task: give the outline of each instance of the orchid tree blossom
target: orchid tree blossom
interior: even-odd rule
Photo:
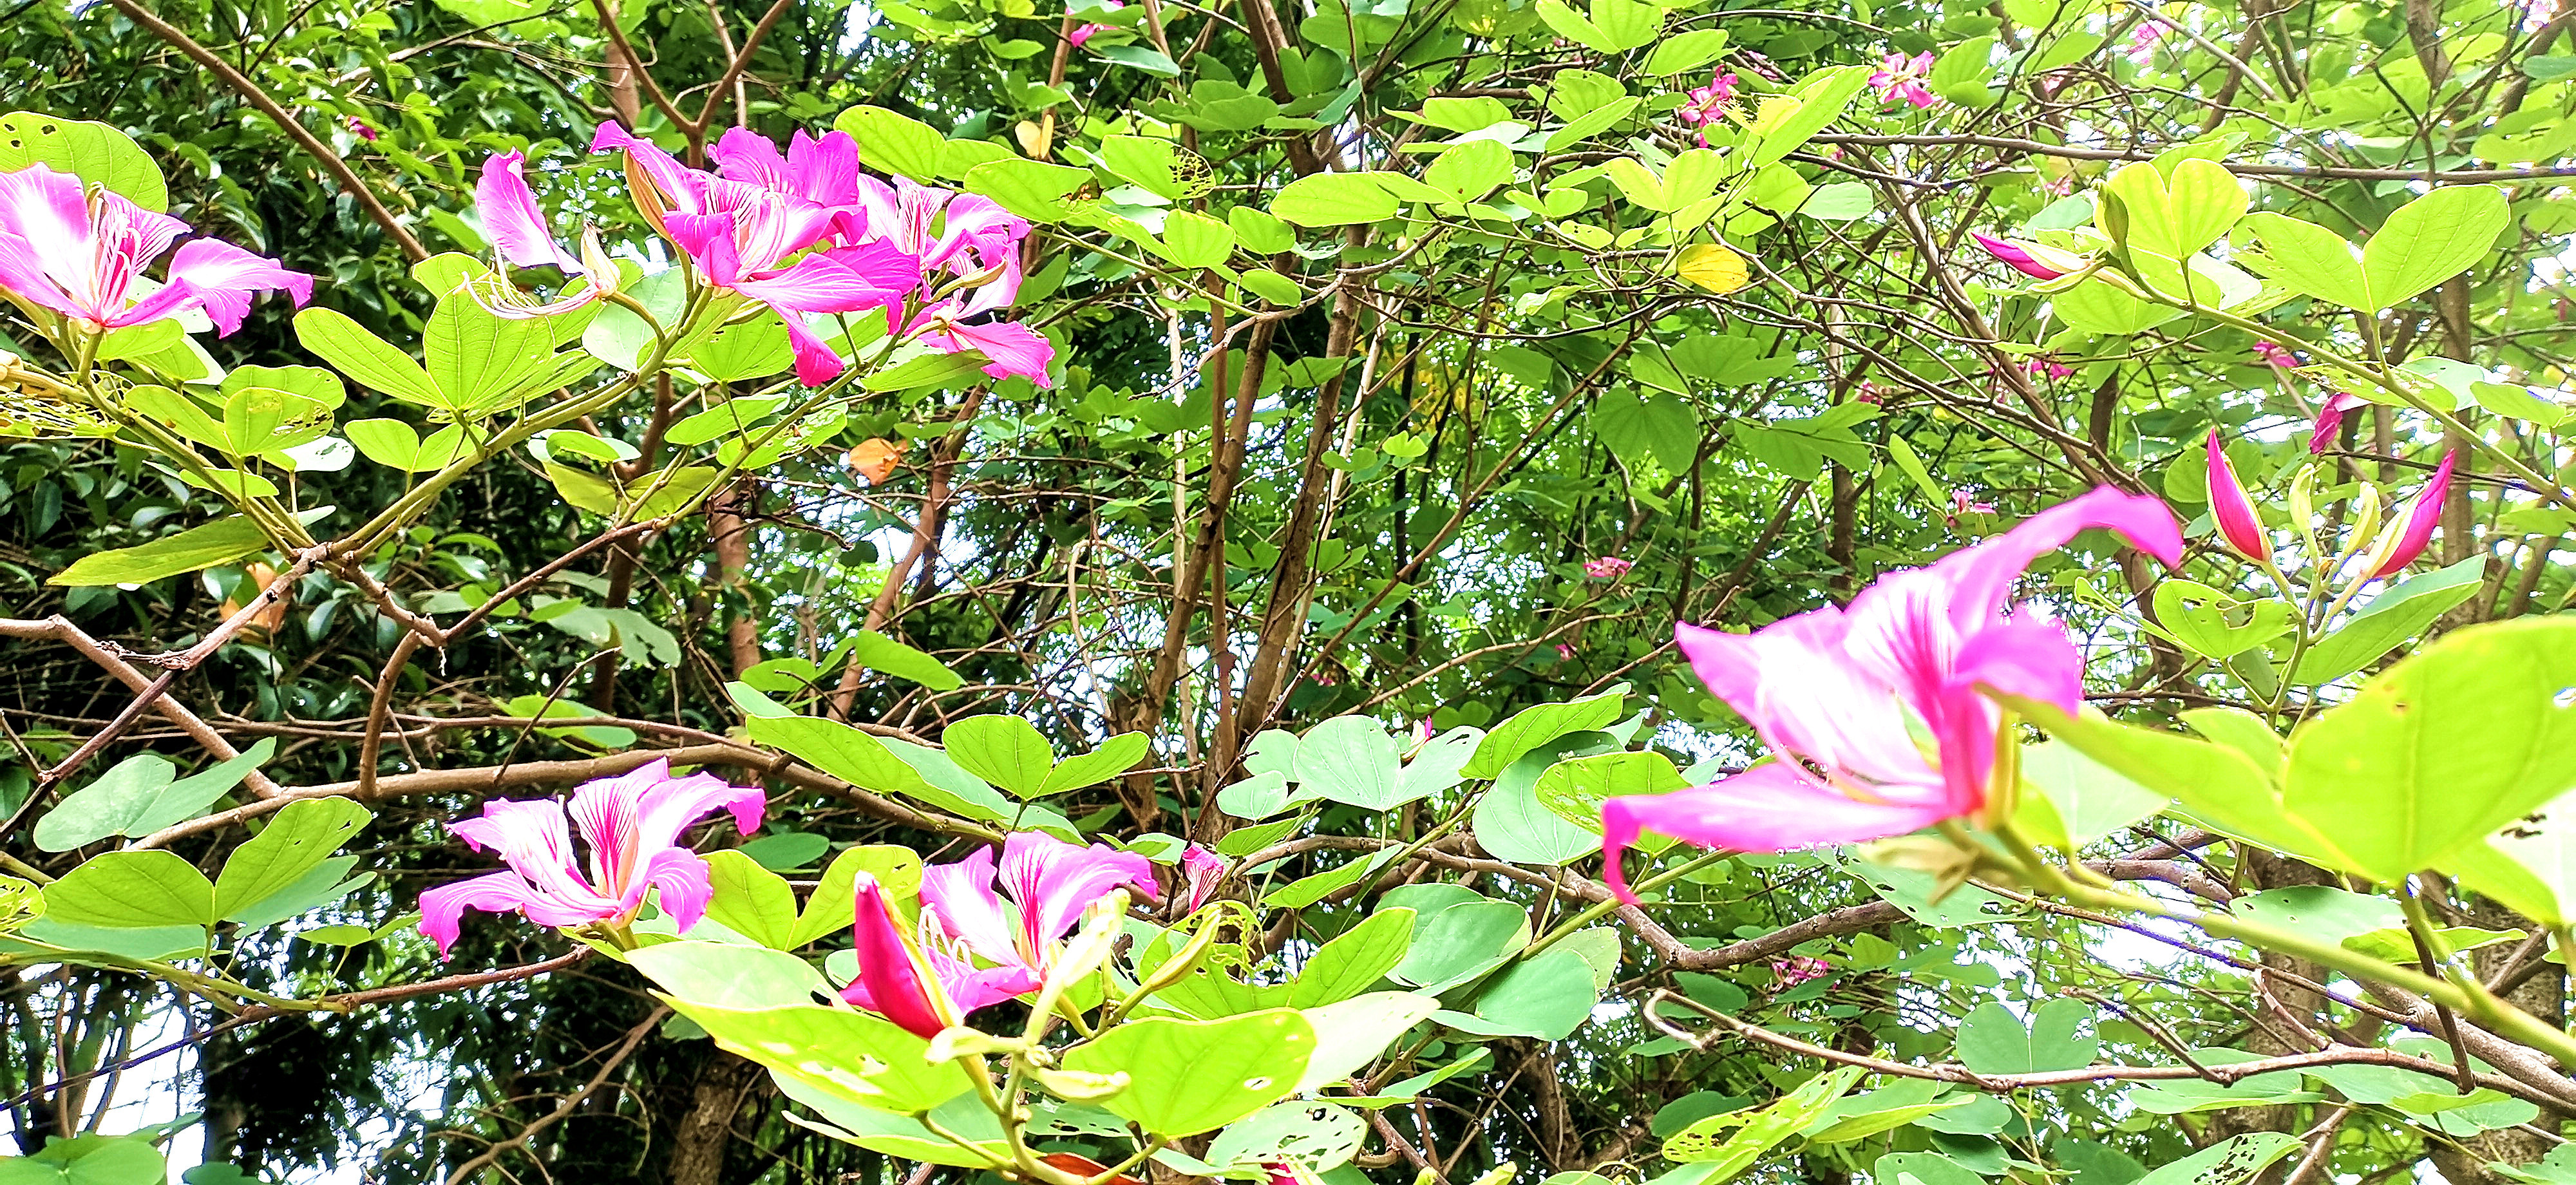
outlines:
[[[2365,401],[2350,392],[2330,389],[2318,410],[2315,423],[2308,442],[2311,455],[2322,455],[2340,433],[2345,413],[2363,405]]]
[[[203,311],[223,336],[238,329],[257,293],[285,290],[299,308],[310,299],[314,278],[217,239],[191,239],[172,252],[165,280],[156,284],[142,272],[192,228],[180,218],[148,210],[104,187],[85,190],[78,177],[38,163],[0,174],[0,290],[32,310],[44,310],[105,331],[173,318],[190,309]]]
[[[869,236],[918,260],[921,289],[928,303],[898,327],[903,337],[941,353],[981,352],[989,362],[982,370],[992,378],[1025,377],[1041,388],[1052,386],[1047,374],[1055,352],[1051,342],[1031,328],[1014,321],[976,319],[1008,308],[1016,299],[1023,278],[1021,244],[1029,232],[1029,224],[981,195],[962,194],[901,180],[892,185],[862,177],[860,188]]]
[[[2383,535],[2365,561],[2363,580],[2383,578],[2397,574],[2422,554],[2441,518],[2442,508],[2452,481],[2457,454],[2455,450],[2446,452],[2433,477],[2408,505],[2399,528]]]
[[[1113,27],[1104,23],[1090,22],[1077,25],[1067,35],[1067,41],[1073,46],[1079,48],[1084,46],[1091,37]],[[1113,12],[1121,10],[1125,7],[1123,0],[1106,0],[1098,6],[1102,11]]]
[[[1867,81],[1882,103],[1902,101],[1920,109],[1931,107],[1940,101],[1923,84],[1934,66],[1934,54],[1926,51],[1910,57],[1901,53],[1888,53]]]
[[[464,910],[517,914],[542,926],[624,925],[638,913],[649,891],[658,890],[658,906],[683,933],[702,917],[712,894],[707,862],[680,842],[685,830],[716,810],[729,810],[741,835],[758,829],[766,806],[762,790],[732,786],[705,772],[673,778],[667,760],[656,760],[626,774],[587,782],[574,790],[569,805],[553,800],[489,800],[481,816],[448,824],[448,830],[475,849],[496,852],[509,869],[433,888],[421,895],[419,931],[436,941],[443,955],[457,940]],[[577,831],[589,850],[586,866],[575,861],[571,833]]]
[[[2272,556],[2271,541],[2252,502],[2222,447],[2218,431],[2212,430],[2206,438],[2207,491],[2212,515],[2220,535],[2230,548],[2258,563],[2270,563]]]
[[[599,125],[592,151],[622,150],[653,191],[638,200],[661,203],[657,219],[666,237],[690,258],[707,284],[767,306],[780,316],[790,337],[798,380],[811,387],[826,384],[846,370],[846,362],[807,327],[803,315],[897,308],[919,281],[913,258],[885,243],[826,244],[844,212],[806,197],[806,191],[823,187],[838,167],[830,150],[808,152],[801,172],[795,153],[781,159],[792,188],[782,189],[687,168],[657,147],[608,122]],[[757,154],[738,141],[734,161],[749,161]],[[758,172],[754,164],[740,164],[740,171]]]
[[[1739,79],[1733,72],[1721,69],[1714,73],[1709,84],[1686,91],[1686,102],[1674,112],[1683,122],[1699,127],[1699,141],[1702,147],[1708,146],[1707,126],[1717,122],[1725,115],[1734,98]]]
[[[928,909],[923,910],[916,937],[906,935],[875,876],[862,872],[857,876],[853,937],[858,967],[856,979],[840,992],[843,999],[857,1007],[878,1013],[925,1040],[961,1023],[966,1014],[1039,987],[1019,966],[977,968],[960,941],[940,934]]]
[[[940,931],[998,968],[1015,971],[1020,992],[1038,987],[1072,929],[1090,903],[1123,886],[1150,901],[1159,898],[1150,860],[1097,843],[1083,848],[1040,832],[1024,831],[1012,833],[1004,843],[997,873],[993,851],[984,847],[961,861],[925,868],[921,891],[925,917],[935,918]],[[1016,908],[1016,917],[1006,910],[998,885]]]
[[[523,267],[552,266],[568,277],[579,275],[585,282],[578,290],[549,303],[529,302],[505,279],[493,285],[489,300],[480,284],[469,284],[468,290],[485,309],[500,317],[522,319],[549,316],[579,309],[616,291],[622,279],[616,263],[604,252],[594,228],[584,227],[579,255],[565,249],[554,236],[524,177],[524,154],[515,150],[488,157],[476,189],[476,208],[490,242],[504,264]]]
[[[1196,912],[1210,900],[1228,872],[1228,861],[1216,853],[1198,844],[1190,844],[1184,851],[1180,861],[1184,876],[1186,891],[1184,915]]]
[[[2061,626],[2032,612],[2010,612],[2012,587],[2032,561],[2090,527],[2108,527],[2168,564],[2179,562],[2182,543],[2174,518],[2160,501],[2103,488],[2042,512],[2004,534],[1920,568],[1885,574],[1843,608],[1827,605],[1742,636],[1680,623],[1676,642],[1713,694],[1745,717],[1777,759],[1706,785],[1662,795],[1611,798],[1602,807],[1607,878],[1622,900],[1632,900],[1619,862],[1645,828],[1699,845],[1745,852],[1771,852],[1884,838],[1981,811],[1996,757],[2001,710],[1986,694],[1989,689],[2078,709],[2084,660]]]
[[[2081,255],[2036,243],[2004,240],[1972,231],[1971,236],[1991,256],[2026,275],[2042,280],[2054,280],[2085,269],[2089,261]]]

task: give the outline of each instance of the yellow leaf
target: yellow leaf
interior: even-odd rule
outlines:
[[[869,439],[861,442],[850,450],[847,459],[849,467],[872,486],[881,484],[888,479],[908,448],[907,442],[890,439]]]
[[[1749,268],[1744,258],[1726,246],[1711,243],[1687,246],[1679,256],[1677,273],[1686,281],[1716,294],[1725,294],[1744,288],[1750,281]]]

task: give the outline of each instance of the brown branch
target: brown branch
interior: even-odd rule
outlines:
[[[140,694],[156,683],[65,618],[58,615],[40,620],[0,620],[0,637],[61,642],[106,670],[110,675]],[[187,707],[161,695],[147,701],[138,698],[137,703],[147,703],[218,759],[228,760],[239,756],[239,750]],[[255,769],[245,776],[245,784],[265,799],[282,794],[281,786]]]
[[[657,1004],[642,1022],[632,1028],[618,1048],[607,1056],[597,1072],[582,1088],[566,1098],[551,1112],[527,1124],[515,1136],[492,1144],[460,1166],[446,1178],[445,1185],[460,1185],[497,1160],[502,1153],[513,1148],[524,1148],[535,1135],[567,1118],[603,1087],[609,1078],[670,1013],[669,1006]]]

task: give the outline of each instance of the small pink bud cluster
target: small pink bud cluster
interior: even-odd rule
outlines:
[[[1618,557],[1604,556],[1585,561],[1583,567],[1587,577],[1598,579],[1615,579],[1629,572],[1634,566],[1632,561]]]
[[[1793,988],[1807,982],[1824,976],[1832,970],[1831,964],[1823,958],[1804,956],[1795,956],[1789,958],[1774,960],[1770,965],[1778,986],[1783,989]]]

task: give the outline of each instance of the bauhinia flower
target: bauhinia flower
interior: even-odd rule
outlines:
[[[2026,275],[2043,280],[2053,280],[2083,270],[2089,263],[2083,256],[2037,243],[2010,241],[1972,232],[1971,237],[1992,256]]]
[[[482,816],[448,824],[448,829],[473,848],[495,851],[510,869],[432,888],[420,896],[421,932],[436,941],[443,955],[457,939],[464,910],[518,914],[542,926],[623,925],[637,915],[649,891],[658,890],[658,906],[683,933],[701,918],[712,893],[706,861],[679,841],[687,828],[719,809],[730,811],[741,835],[758,829],[766,806],[762,790],[732,786],[707,773],[673,778],[667,760],[656,760],[626,774],[587,782],[574,790],[568,807],[555,799],[487,801]],[[577,831],[589,850],[587,868],[575,861],[571,832]]]
[[[1228,862],[1216,853],[1197,844],[1191,844],[1185,849],[1180,861],[1186,885],[1186,908],[1184,914],[1197,912],[1211,898],[1228,872]]]
[[[2212,516],[2222,539],[2238,553],[2259,563],[2269,562],[2272,555],[2270,538],[2222,447],[2218,432],[2212,429],[2207,438],[2207,490]]]
[[[1082,848],[1037,831],[1014,832],[1004,843],[997,874],[993,850],[984,847],[961,861],[926,868],[921,889],[925,919],[935,920],[937,930],[1001,970],[1015,973],[999,981],[1024,984],[1009,994],[1038,988],[1085,908],[1114,889],[1128,887],[1147,900],[1158,898],[1151,863],[1143,856],[1097,844]],[[1016,918],[1006,911],[996,881],[1016,908]]]
[[[2438,526],[2456,462],[2456,451],[2446,452],[2433,477],[2408,505],[2400,527],[2382,536],[2365,561],[2364,580],[2391,576],[2401,571],[2422,554],[2434,529]]]
[[[1945,514],[1945,521],[1954,526],[1959,516],[1970,514],[1992,515],[1998,511],[1993,503],[1974,500],[1967,490],[1955,489],[1951,492],[1952,504],[1950,511]]]
[[[1067,36],[1067,40],[1075,47],[1083,47],[1091,37],[1112,27],[1102,23],[1086,23],[1076,26]],[[1125,7],[1123,0],[1105,0],[1099,7],[1105,11],[1119,11]]]
[[[2343,390],[2329,390],[2327,397],[2319,408],[2309,441],[2309,451],[2313,454],[2323,454],[2341,431],[2344,415],[2350,410],[2363,405],[2364,401],[2357,396]]]
[[[1714,73],[1709,83],[1686,92],[1687,100],[1674,114],[1685,123],[1701,127],[1700,140],[1704,147],[1707,143],[1706,126],[1720,120],[1733,100],[1738,81],[1737,76],[1731,71],[1721,69]]]
[[[1868,81],[1882,103],[1902,100],[1919,109],[1931,107],[1940,101],[1922,84],[1932,70],[1935,58],[1931,52],[1925,51],[1910,58],[1901,53],[1888,53]]]
[[[2024,696],[2076,711],[2082,698],[2083,657],[2061,626],[2035,612],[2010,612],[2013,587],[2032,561],[2090,527],[2109,527],[2169,565],[2180,561],[2181,538],[2172,514],[2157,500],[2103,488],[2044,511],[2005,533],[1921,568],[1888,573],[1841,608],[1827,605],[1742,636],[1679,623],[1676,642],[1713,694],[1747,719],[1776,759],[1712,783],[1662,795],[1615,797],[1603,803],[1605,873],[1616,894],[1631,902],[1620,858],[1645,829],[1700,845],[1742,852],[1772,852],[1889,837],[1983,811],[2003,716],[1988,691]]]
[[[1604,556],[1585,561],[1583,567],[1587,577],[1598,579],[1614,579],[1625,574],[1634,568],[1633,562],[1624,558],[1611,556]]]
[[[552,266],[568,277],[579,276],[586,282],[578,289],[548,304],[529,301],[505,277],[490,285],[469,284],[468,291],[481,306],[498,316],[516,319],[540,317],[572,311],[615,292],[623,278],[615,262],[604,252],[594,228],[584,227],[579,255],[566,250],[555,238],[524,177],[524,155],[516,150],[488,157],[477,186],[476,208],[488,239],[504,264],[523,267]]]
[[[811,332],[802,315],[896,308],[917,284],[918,271],[909,255],[882,243],[826,245],[847,211],[811,197],[841,174],[838,152],[817,146],[801,160],[793,153],[783,159],[780,174],[741,179],[687,168],[654,145],[608,122],[599,125],[592,151],[623,150],[654,191],[637,199],[660,206],[655,219],[671,242],[690,257],[706,283],[770,307],[784,322],[793,349],[798,380],[812,387],[827,383],[847,369],[845,361]],[[726,155],[729,170],[758,156],[739,140]]]
[[[1792,988],[1830,973],[1832,964],[1821,958],[1806,956],[1795,956],[1774,960],[1769,964],[1779,988],[1784,989]]]
[[[980,352],[988,359],[983,371],[994,378],[1024,376],[1041,388],[1052,386],[1047,373],[1055,348],[1045,337],[1020,322],[978,319],[1008,308],[1016,298],[1023,276],[1020,245],[1029,232],[1029,224],[981,195],[963,195],[902,180],[892,186],[864,177],[858,189],[871,240],[887,243],[917,261],[925,305],[898,327],[904,336],[940,353]]]
[[[845,1002],[880,1014],[924,1040],[962,1023],[965,1014],[1034,989],[1039,985],[1018,966],[977,968],[959,941],[939,933],[928,910],[923,911],[916,939],[905,934],[875,876],[862,872],[855,879],[854,950],[858,966],[856,979],[840,992]]]
[[[2125,55],[2135,64],[2143,66],[2152,58],[2158,44],[2173,31],[2173,26],[2159,19],[2150,19],[2133,29]]]
[[[2032,376],[2052,381],[2070,377],[2075,373],[2073,369],[2060,363],[2045,355],[2038,355],[2025,361],[2024,368]]]
[[[0,175],[0,291],[31,311],[51,312],[103,331],[173,318],[190,309],[202,310],[223,335],[238,329],[256,293],[285,290],[299,307],[310,299],[314,278],[214,238],[191,239],[172,253],[165,280],[155,284],[143,270],[191,228],[181,219],[145,209],[103,186],[85,190],[79,178],[38,163]]]

